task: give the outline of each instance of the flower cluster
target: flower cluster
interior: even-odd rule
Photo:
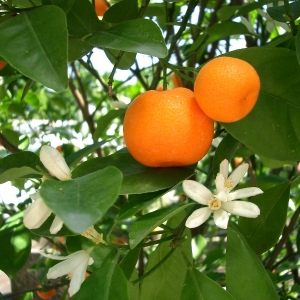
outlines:
[[[71,179],[71,172],[69,168],[64,159],[57,149],[47,145],[43,145],[40,151],[40,159],[43,164],[51,175],[62,181]],[[26,227],[30,229],[34,229],[38,228],[45,222],[52,212],[48,206],[46,205],[39,192],[37,192],[29,196],[34,201],[31,205],[27,207],[24,213],[23,222]],[[50,228],[50,233],[53,234],[57,233],[63,226],[63,221],[56,215]]]
[[[203,185],[195,181],[189,180],[183,180],[183,189],[187,196],[200,204],[208,206],[196,210],[189,216],[186,222],[186,226],[189,228],[194,228],[199,226],[205,222],[210,216],[213,213],[215,224],[221,228],[226,229],[228,225],[229,217],[228,213],[250,218],[256,218],[260,213],[258,206],[253,203],[242,201],[232,201],[234,200],[254,196],[263,193],[263,191],[257,187],[253,187],[232,191],[248,170],[249,165],[245,163],[237,167],[229,177],[228,174],[228,160],[223,160],[220,165],[220,170],[216,178],[216,193],[215,195],[207,188]]]

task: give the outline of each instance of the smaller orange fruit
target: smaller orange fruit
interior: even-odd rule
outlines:
[[[182,78],[178,75],[176,73],[172,73],[171,78],[171,82],[172,80],[173,85],[175,88],[177,87],[181,87],[185,86],[183,84]]]
[[[243,118],[251,112],[257,101],[260,89],[260,79],[255,69],[247,62],[241,59],[223,56],[211,60],[202,67],[196,78],[194,85],[194,91],[196,100],[204,113],[214,120],[221,122],[234,122]]]
[[[36,291],[37,295],[42,299],[50,299],[56,294],[56,290],[54,289],[49,289],[51,290],[44,291],[40,290]],[[41,287],[40,285],[39,287]]]
[[[2,61],[0,61],[0,70],[1,70],[5,67],[7,63]]]
[[[132,156],[139,162],[150,167],[163,167],[184,166],[193,164],[200,160],[208,151],[212,141],[214,132],[213,121],[202,112],[195,99],[194,94],[191,90],[184,88],[177,88],[159,92],[152,90],[146,92],[140,95],[129,105],[124,118],[124,139],[128,149]]]
[[[106,1],[104,0],[95,0],[95,9],[97,16],[103,16],[106,11],[109,7]]]

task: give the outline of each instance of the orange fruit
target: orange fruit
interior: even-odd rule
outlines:
[[[174,87],[183,87],[183,82],[181,77],[175,73],[172,73],[171,77],[171,81],[172,81]]]
[[[213,124],[213,120],[205,115],[198,105],[191,90],[184,88],[177,88],[164,91],[158,91],[150,90],[140,95],[129,105],[124,118],[124,139],[128,149],[132,156],[139,162],[147,166],[154,167],[167,167],[191,165],[201,159],[208,151],[212,141],[214,132]]]
[[[211,60],[202,67],[196,78],[194,85],[194,91],[196,100],[204,113],[214,120],[221,122],[234,122],[243,118],[248,115],[255,105],[258,98],[260,87],[260,79],[255,69],[247,62],[241,59],[223,56]]]
[[[0,70],[4,68],[5,67],[7,63],[2,61],[0,61]]]
[[[95,9],[97,16],[103,16],[106,11],[109,7],[106,1],[104,0],[95,0]]]
[[[44,291],[40,290],[36,291],[37,295],[42,299],[50,299],[54,296],[56,292],[55,289],[49,289],[51,290]],[[41,287],[40,285],[39,287]]]

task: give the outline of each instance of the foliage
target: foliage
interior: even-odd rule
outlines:
[[[298,299],[300,294],[298,265],[300,244],[299,224],[300,118],[300,32],[299,27],[300,1],[244,1],[240,0],[138,1],[134,0],[108,1],[110,7],[101,19],[96,16],[92,0],[0,0],[0,61],[8,62],[0,72],[0,189],[2,194],[3,183],[9,182],[20,191],[12,204],[2,203],[0,207],[0,269],[13,279],[23,267],[30,256],[31,240],[47,239],[48,243],[45,251],[65,255],[94,247],[90,255],[95,262],[87,268],[88,276],[73,299],[179,299],[236,299],[241,300]],[[251,113],[241,120],[233,123],[215,123],[215,138],[208,153],[197,165],[169,168],[149,168],[135,161],[127,150],[122,137],[122,124],[127,105],[138,95],[148,90],[175,87],[171,80],[173,72],[181,77],[183,86],[192,90],[196,75],[204,63],[219,55],[237,57],[250,63],[258,73],[262,84],[258,101]],[[199,206],[183,194],[181,182],[190,177],[212,190],[222,159],[228,159],[232,170],[242,161],[249,163],[249,169],[238,188],[257,186],[265,192],[250,199],[260,208],[260,215],[253,219],[231,216],[227,230],[218,229],[210,219],[199,227],[192,229],[185,228],[185,220]],[[48,173],[38,157],[40,146],[50,144],[61,152],[72,171],[72,180],[58,181]],[[32,201],[28,196],[37,190],[53,213],[41,227],[29,230],[23,224],[24,211]],[[55,264],[52,260],[41,258],[40,263],[30,267],[36,270],[43,290],[61,287],[67,288],[69,282],[65,277],[50,282],[46,277],[47,270]],[[104,241],[97,245],[80,234],[92,226],[104,236]],[[53,235],[48,231],[56,214],[64,223],[62,229]],[[32,299],[32,292],[40,288],[32,286],[23,290],[24,298]],[[11,295],[2,295],[4,300]],[[282,27],[289,26],[286,32]]]

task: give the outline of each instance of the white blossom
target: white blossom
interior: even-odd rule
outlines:
[[[40,153],[40,160],[48,170],[51,175],[54,176],[60,180],[69,180],[71,177],[71,172],[64,159],[57,149],[50,146],[42,146]],[[26,227],[30,229],[35,229],[40,227],[47,219],[51,215],[52,211],[46,204],[38,192],[35,193],[30,195],[31,198],[34,202],[25,209],[24,213],[23,222]],[[61,229],[63,225],[63,221],[56,215],[49,230],[51,234],[55,234]]]
[[[70,280],[70,285],[68,291],[70,296],[73,296],[79,290],[82,283],[85,279],[86,271],[88,265],[92,265],[94,262],[93,258],[89,256],[94,247],[92,247],[86,250],[81,250],[64,257],[48,254],[41,253],[42,255],[51,259],[58,260],[64,260],[57,264],[48,270],[47,277],[49,279],[55,279],[62,276],[66,275]]]
[[[208,206],[196,210],[189,216],[186,222],[186,226],[190,228],[194,228],[199,226],[205,222],[210,216],[213,213],[215,224],[219,227],[225,229],[227,228],[229,217],[228,213],[250,218],[255,218],[260,214],[260,210],[256,204],[244,201],[232,201],[235,200],[254,196],[263,193],[261,189],[254,187],[246,188],[238,190],[232,192],[232,190],[244,176],[248,169],[249,165],[247,164],[242,164],[235,169],[229,177],[228,174],[228,160],[223,160],[220,165],[220,171],[217,175],[216,180],[216,193],[214,196],[211,191],[203,185],[195,181],[189,180],[183,180],[183,189],[187,196],[200,204]]]
[[[81,233],[81,235],[89,239],[95,243],[97,244],[102,243],[106,243],[103,240],[103,234],[98,233],[93,226],[91,227],[85,231]]]

